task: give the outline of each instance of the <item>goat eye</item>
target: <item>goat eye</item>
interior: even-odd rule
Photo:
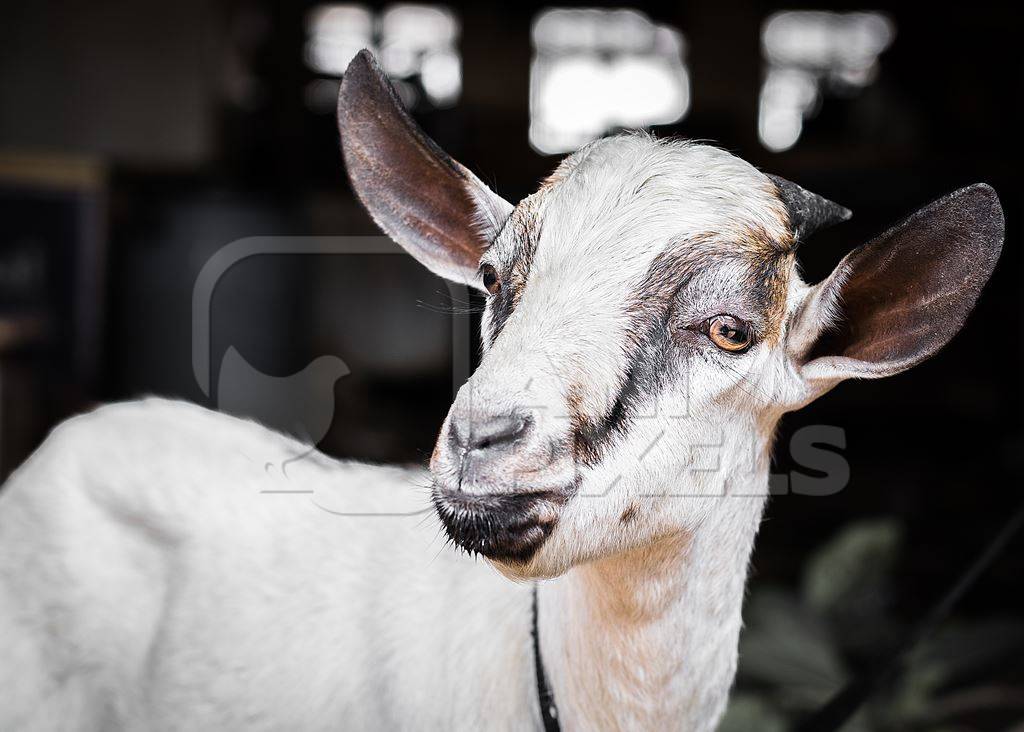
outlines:
[[[720,314],[707,320],[702,329],[717,347],[728,352],[739,353],[748,350],[753,341],[753,333],[749,324],[742,320],[730,315]]]
[[[496,294],[502,288],[496,271],[492,265],[484,264],[481,268],[482,279],[484,287],[491,295]]]

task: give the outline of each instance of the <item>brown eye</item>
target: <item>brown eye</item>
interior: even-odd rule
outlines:
[[[496,271],[492,265],[484,264],[481,268],[482,281],[485,289],[491,294],[496,294],[501,290],[501,285]]]
[[[717,347],[725,351],[737,353],[747,350],[753,342],[753,333],[749,324],[733,316],[721,314],[711,318],[705,322],[703,330]]]

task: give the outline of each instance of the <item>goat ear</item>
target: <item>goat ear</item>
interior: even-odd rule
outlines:
[[[337,113],[342,148],[349,179],[359,199],[381,229],[437,275],[480,288],[478,269],[479,259],[514,207],[491,191],[473,173],[449,157],[423,133],[405,111],[392,85],[369,51],[363,50],[350,62],[340,85]]]
[[[993,270],[1002,247],[1004,231],[1003,212],[994,189],[977,183],[929,204],[877,238],[850,253],[827,279],[813,288],[795,318],[789,337],[789,347],[809,388],[808,398],[814,398],[846,378],[875,378],[893,375],[917,364],[936,353],[960,330]]]

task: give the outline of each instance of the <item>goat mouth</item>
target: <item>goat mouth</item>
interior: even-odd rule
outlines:
[[[527,563],[544,543],[558,522],[558,508],[566,502],[566,494],[558,491],[523,493],[472,494],[435,486],[431,494],[434,506],[450,540],[470,554],[479,554],[493,560],[520,563]]]

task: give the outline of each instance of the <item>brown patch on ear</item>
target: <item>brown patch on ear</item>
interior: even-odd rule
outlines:
[[[488,241],[483,231],[494,226],[512,208],[483,185],[471,172],[452,159],[421,131],[405,111],[389,81],[369,52],[363,50],[354,58],[343,77],[338,99],[337,118],[347,173],[359,199],[381,229],[439,275],[462,281],[475,281],[477,264]]]
[[[630,524],[637,518],[639,511],[639,507],[635,503],[629,505],[622,513],[620,517],[620,523],[626,525]]]
[[[959,190],[929,204],[878,237],[850,253],[821,286],[828,301],[835,302],[839,317],[834,327],[824,329],[810,349],[805,362],[834,357],[859,365],[850,368],[865,376],[885,376],[909,368],[936,353],[961,329],[995,266],[1003,245],[1004,223],[1002,209],[995,191],[987,185],[978,184]]]

